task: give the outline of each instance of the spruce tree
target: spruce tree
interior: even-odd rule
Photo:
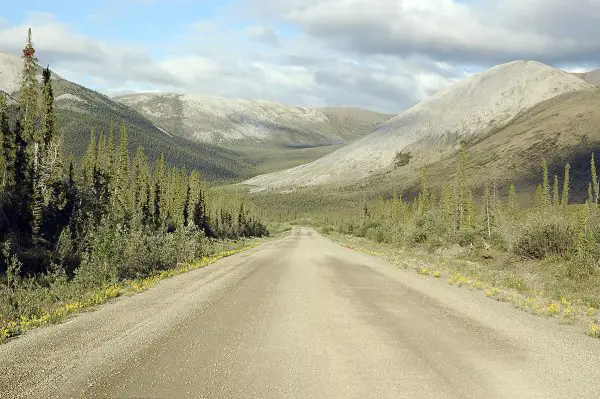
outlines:
[[[563,206],[567,206],[569,202],[569,191],[570,191],[569,187],[570,181],[569,183],[570,175],[570,165],[568,162],[565,166],[564,175],[563,188],[561,201],[561,205]]]
[[[543,186],[542,184],[543,192],[543,197],[541,206],[545,209],[549,207],[550,203],[550,193],[549,176],[548,167],[546,159],[543,159],[542,163],[543,177]]]
[[[536,187],[535,194],[535,208],[538,213],[544,212],[546,204],[546,199],[544,189],[542,184],[538,184]]]
[[[557,207],[560,205],[559,190],[559,183],[557,175],[555,173],[554,178],[553,189],[552,202],[553,206]]]
[[[246,225],[246,214],[244,208],[244,202],[242,202],[240,206],[240,209],[238,215],[238,230],[239,234],[243,236],[245,235]]]
[[[475,224],[477,217],[477,211],[471,189],[466,189],[465,204],[464,220],[463,225],[471,229],[475,229]]]
[[[150,181],[148,180],[146,183],[145,194],[143,198],[142,209],[142,222],[143,226],[149,226],[152,220],[151,205],[152,192],[151,191]]]
[[[132,184],[133,196],[133,212],[135,216],[135,222],[142,225],[147,223],[148,217],[147,213],[149,209],[149,205],[148,190],[150,182],[150,173],[149,160],[141,147],[138,147],[133,161],[132,172],[132,176],[133,180]]]
[[[115,131],[114,122],[111,121],[105,150],[105,168],[108,174],[109,179],[111,182],[111,191],[112,189],[112,184],[114,184],[114,176],[117,168],[116,167],[115,154],[116,150],[115,145]]]
[[[599,198],[599,194],[600,188],[597,175],[596,163],[595,159],[595,155],[596,154],[592,153],[591,160],[591,172],[593,195],[592,202],[595,208],[596,207],[598,206]]]
[[[130,220],[131,214],[132,193],[130,189],[130,166],[128,148],[128,139],[127,128],[122,124],[120,128],[119,146],[116,164],[117,164],[117,168],[115,172],[115,184],[113,193],[114,201],[113,215],[118,223],[123,223],[127,224]]]
[[[94,171],[97,166],[97,161],[98,155],[96,141],[96,135],[94,129],[91,129],[90,136],[87,149],[83,158],[81,171],[83,184],[87,186],[92,184]]]
[[[184,225],[186,228],[189,224],[190,218],[190,209],[191,191],[189,183],[189,181],[186,188],[186,192],[183,210],[183,219]],[[223,221],[223,212],[221,209],[221,221]]]
[[[23,65],[22,78],[20,92],[20,106],[23,113],[21,122],[23,129],[23,138],[29,142],[38,144],[42,141],[36,131],[36,119],[38,115],[38,103],[40,95],[40,86],[37,77],[37,59],[35,56],[35,50],[32,43],[31,29],[28,29],[28,36],[26,45],[23,51]]]
[[[109,169],[107,166],[107,162],[106,139],[106,135],[102,132],[98,135],[97,154],[98,154],[97,159],[97,165],[99,169],[107,173]]]
[[[445,223],[448,229],[452,232],[456,231],[455,214],[455,209],[456,209],[452,193],[452,188],[450,185],[446,185],[442,191],[441,202],[441,206],[444,216]]]
[[[38,115],[38,106],[40,95],[40,86],[37,80],[37,60],[31,37],[31,29],[29,29],[26,46],[23,50],[23,67],[20,94],[20,100],[22,132],[22,139],[27,143],[24,147],[27,151],[27,169],[25,174],[31,195],[28,198],[29,213],[31,217],[31,230],[34,238],[38,237],[43,215],[45,186],[44,171],[40,169],[43,159],[43,135],[41,130],[36,128],[36,122]]]
[[[14,174],[13,178],[16,198],[15,203],[15,216],[17,221],[15,229],[27,235],[31,233],[32,229],[32,220],[30,207],[32,195],[32,185],[29,176],[29,164],[27,142],[23,137],[23,129],[20,121],[18,119],[15,124],[14,134],[16,147],[14,167]]]
[[[161,154],[155,165],[154,179],[156,184],[155,185],[155,189],[157,186],[160,190],[160,192],[154,194],[160,198],[160,209],[164,216],[168,208],[167,204],[168,200],[167,196],[168,194],[168,182],[166,161],[164,156],[161,152]]]
[[[48,66],[43,72],[43,98],[42,129],[44,152],[49,152],[51,143],[54,141],[56,132],[55,131],[56,118],[54,111],[54,99],[51,81],[51,72]]]
[[[154,226],[157,230],[162,226],[161,203],[161,192],[160,181],[156,178],[155,178],[153,198],[153,216]]]
[[[487,234],[488,238],[491,237],[492,217],[493,219],[492,212],[493,214],[492,207],[492,203],[491,192],[489,184],[486,184],[484,191],[483,211],[482,213],[484,217],[484,228]]]

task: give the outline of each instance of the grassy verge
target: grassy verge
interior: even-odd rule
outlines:
[[[45,302],[43,307],[34,315],[21,315],[19,319],[7,320],[0,319],[0,343],[4,342],[11,337],[17,336],[31,329],[52,323],[59,323],[63,321],[70,315],[105,303],[120,296],[129,295],[146,290],[165,279],[204,267],[221,259],[254,248],[266,239],[256,239],[249,242],[229,243],[219,243],[215,253],[192,262],[181,264],[167,270],[157,271],[143,278],[126,280],[101,286],[83,287],[70,281],[57,285],[52,293],[53,300]],[[27,294],[31,296],[47,296],[47,292],[42,293],[36,290],[49,290],[42,287],[37,287]]]
[[[580,326],[592,337],[600,338],[600,287],[595,280],[575,283],[566,279],[557,271],[562,267],[559,260],[551,259],[544,261],[519,261],[511,258],[506,254],[499,253],[482,257],[481,254],[471,253],[467,249],[453,248],[431,252],[419,247],[409,248],[400,248],[390,244],[380,243],[364,238],[328,232],[328,236],[344,246],[370,255],[382,257],[404,269],[413,270],[422,275],[446,279],[449,284],[473,290],[484,292],[486,296],[496,300],[510,303],[517,308],[535,315],[556,318],[560,323]]]

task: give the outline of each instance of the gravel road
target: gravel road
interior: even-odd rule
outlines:
[[[446,282],[396,268],[379,259],[340,246],[309,229],[298,228],[287,237],[222,260],[210,266],[163,281],[151,290],[107,304],[95,311],[83,313],[62,324],[41,328],[0,346],[0,398],[85,398],[89,397],[130,398],[466,398],[600,398],[600,340],[587,337],[580,330],[521,312],[507,304],[488,299],[481,293],[450,286]]]

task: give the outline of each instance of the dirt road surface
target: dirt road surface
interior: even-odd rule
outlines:
[[[168,279],[146,292],[114,301],[92,312],[83,313],[62,324],[35,330],[0,346],[0,398],[84,398],[88,397],[131,398],[502,398],[600,398],[600,340],[587,337],[580,330],[516,310],[509,305],[491,300],[481,293],[450,286],[446,282],[399,269],[379,259],[340,246],[309,229],[298,228],[287,237],[222,260],[206,268]]]

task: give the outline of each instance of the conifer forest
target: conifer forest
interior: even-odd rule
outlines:
[[[152,165],[143,148],[130,149],[127,126],[115,121],[107,132],[91,130],[88,147],[83,159],[76,159],[66,152],[60,127],[56,122],[52,84],[52,71],[48,68],[43,70],[41,83],[38,78],[38,66],[30,32],[23,53],[23,75],[19,99],[11,105],[7,96],[0,95],[0,264],[4,278],[0,300],[0,327],[5,330],[8,325],[21,318],[34,319],[67,301],[82,298],[124,280],[145,277],[206,256],[221,248],[234,247],[237,239],[268,236],[267,227],[255,218],[251,203],[232,194],[214,192],[198,171],[167,164],[163,155]]]

